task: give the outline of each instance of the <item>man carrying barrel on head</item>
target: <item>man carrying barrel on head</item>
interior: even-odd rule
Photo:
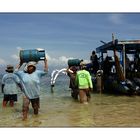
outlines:
[[[69,68],[67,69],[67,73],[70,78],[70,81],[69,88],[71,88],[71,95],[74,99],[78,100],[79,91],[77,85],[75,84],[76,74],[79,69],[79,66],[82,61],[83,63],[83,60],[75,59],[70,59],[69,58],[68,63]]]
[[[69,88],[71,88],[71,95],[74,99],[78,100],[78,97],[79,91],[75,83],[76,74],[77,70],[78,70],[76,66],[71,66],[68,70],[67,68],[67,73],[70,78],[70,81]]]
[[[31,61],[27,63],[23,71],[17,71],[17,75],[20,77],[24,92],[23,99],[23,109],[22,107],[23,115],[23,120],[26,120],[27,119],[27,115],[29,110],[29,107],[30,101],[34,110],[34,114],[36,115],[38,114],[38,110],[40,106],[39,96],[40,90],[40,79],[41,77],[46,75],[48,71],[48,65],[46,57],[44,59],[44,71],[38,70],[36,70],[36,62]],[[17,69],[19,69],[23,63],[21,60],[19,64],[17,67]]]

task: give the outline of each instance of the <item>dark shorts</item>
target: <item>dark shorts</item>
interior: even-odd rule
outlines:
[[[13,95],[7,94],[9,95],[4,94],[4,99],[2,100],[7,101],[11,101],[9,100],[17,101],[17,94],[11,94]]]
[[[71,95],[74,99],[78,99],[79,90],[77,88],[73,88],[71,94]]]

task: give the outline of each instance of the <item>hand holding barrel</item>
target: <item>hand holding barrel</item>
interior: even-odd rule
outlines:
[[[44,71],[48,71],[48,61],[46,57],[45,56],[44,63]]]

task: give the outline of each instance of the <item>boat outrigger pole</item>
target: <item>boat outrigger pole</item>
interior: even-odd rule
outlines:
[[[114,34],[112,34],[112,40],[114,48],[113,52],[114,50],[114,53],[115,63],[117,75],[118,75],[118,80],[120,81],[124,81],[125,79],[124,75],[120,66],[119,58],[118,57],[116,53],[116,48],[115,43]]]
[[[126,62],[126,57],[125,48],[125,44],[123,44],[123,53],[122,51],[123,55],[123,70],[124,78],[126,78],[126,64],[125,66]]]

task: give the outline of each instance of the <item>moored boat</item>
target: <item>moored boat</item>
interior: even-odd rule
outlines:
[[[140,50],[140,40],[122,40],[114,39],[114,36],[112,36],[112,41],[106,43],[102,41],[104,44],[96,48],[96,53],[99,54],[100,58],[100,69],[104,70],[103,71],[103,88],[105,92],[110,92],[108,91],[114,92],[117,94],[121,94],[130,95],[139,94],[140,92],[140,68],[140,60],[139,56]]]

